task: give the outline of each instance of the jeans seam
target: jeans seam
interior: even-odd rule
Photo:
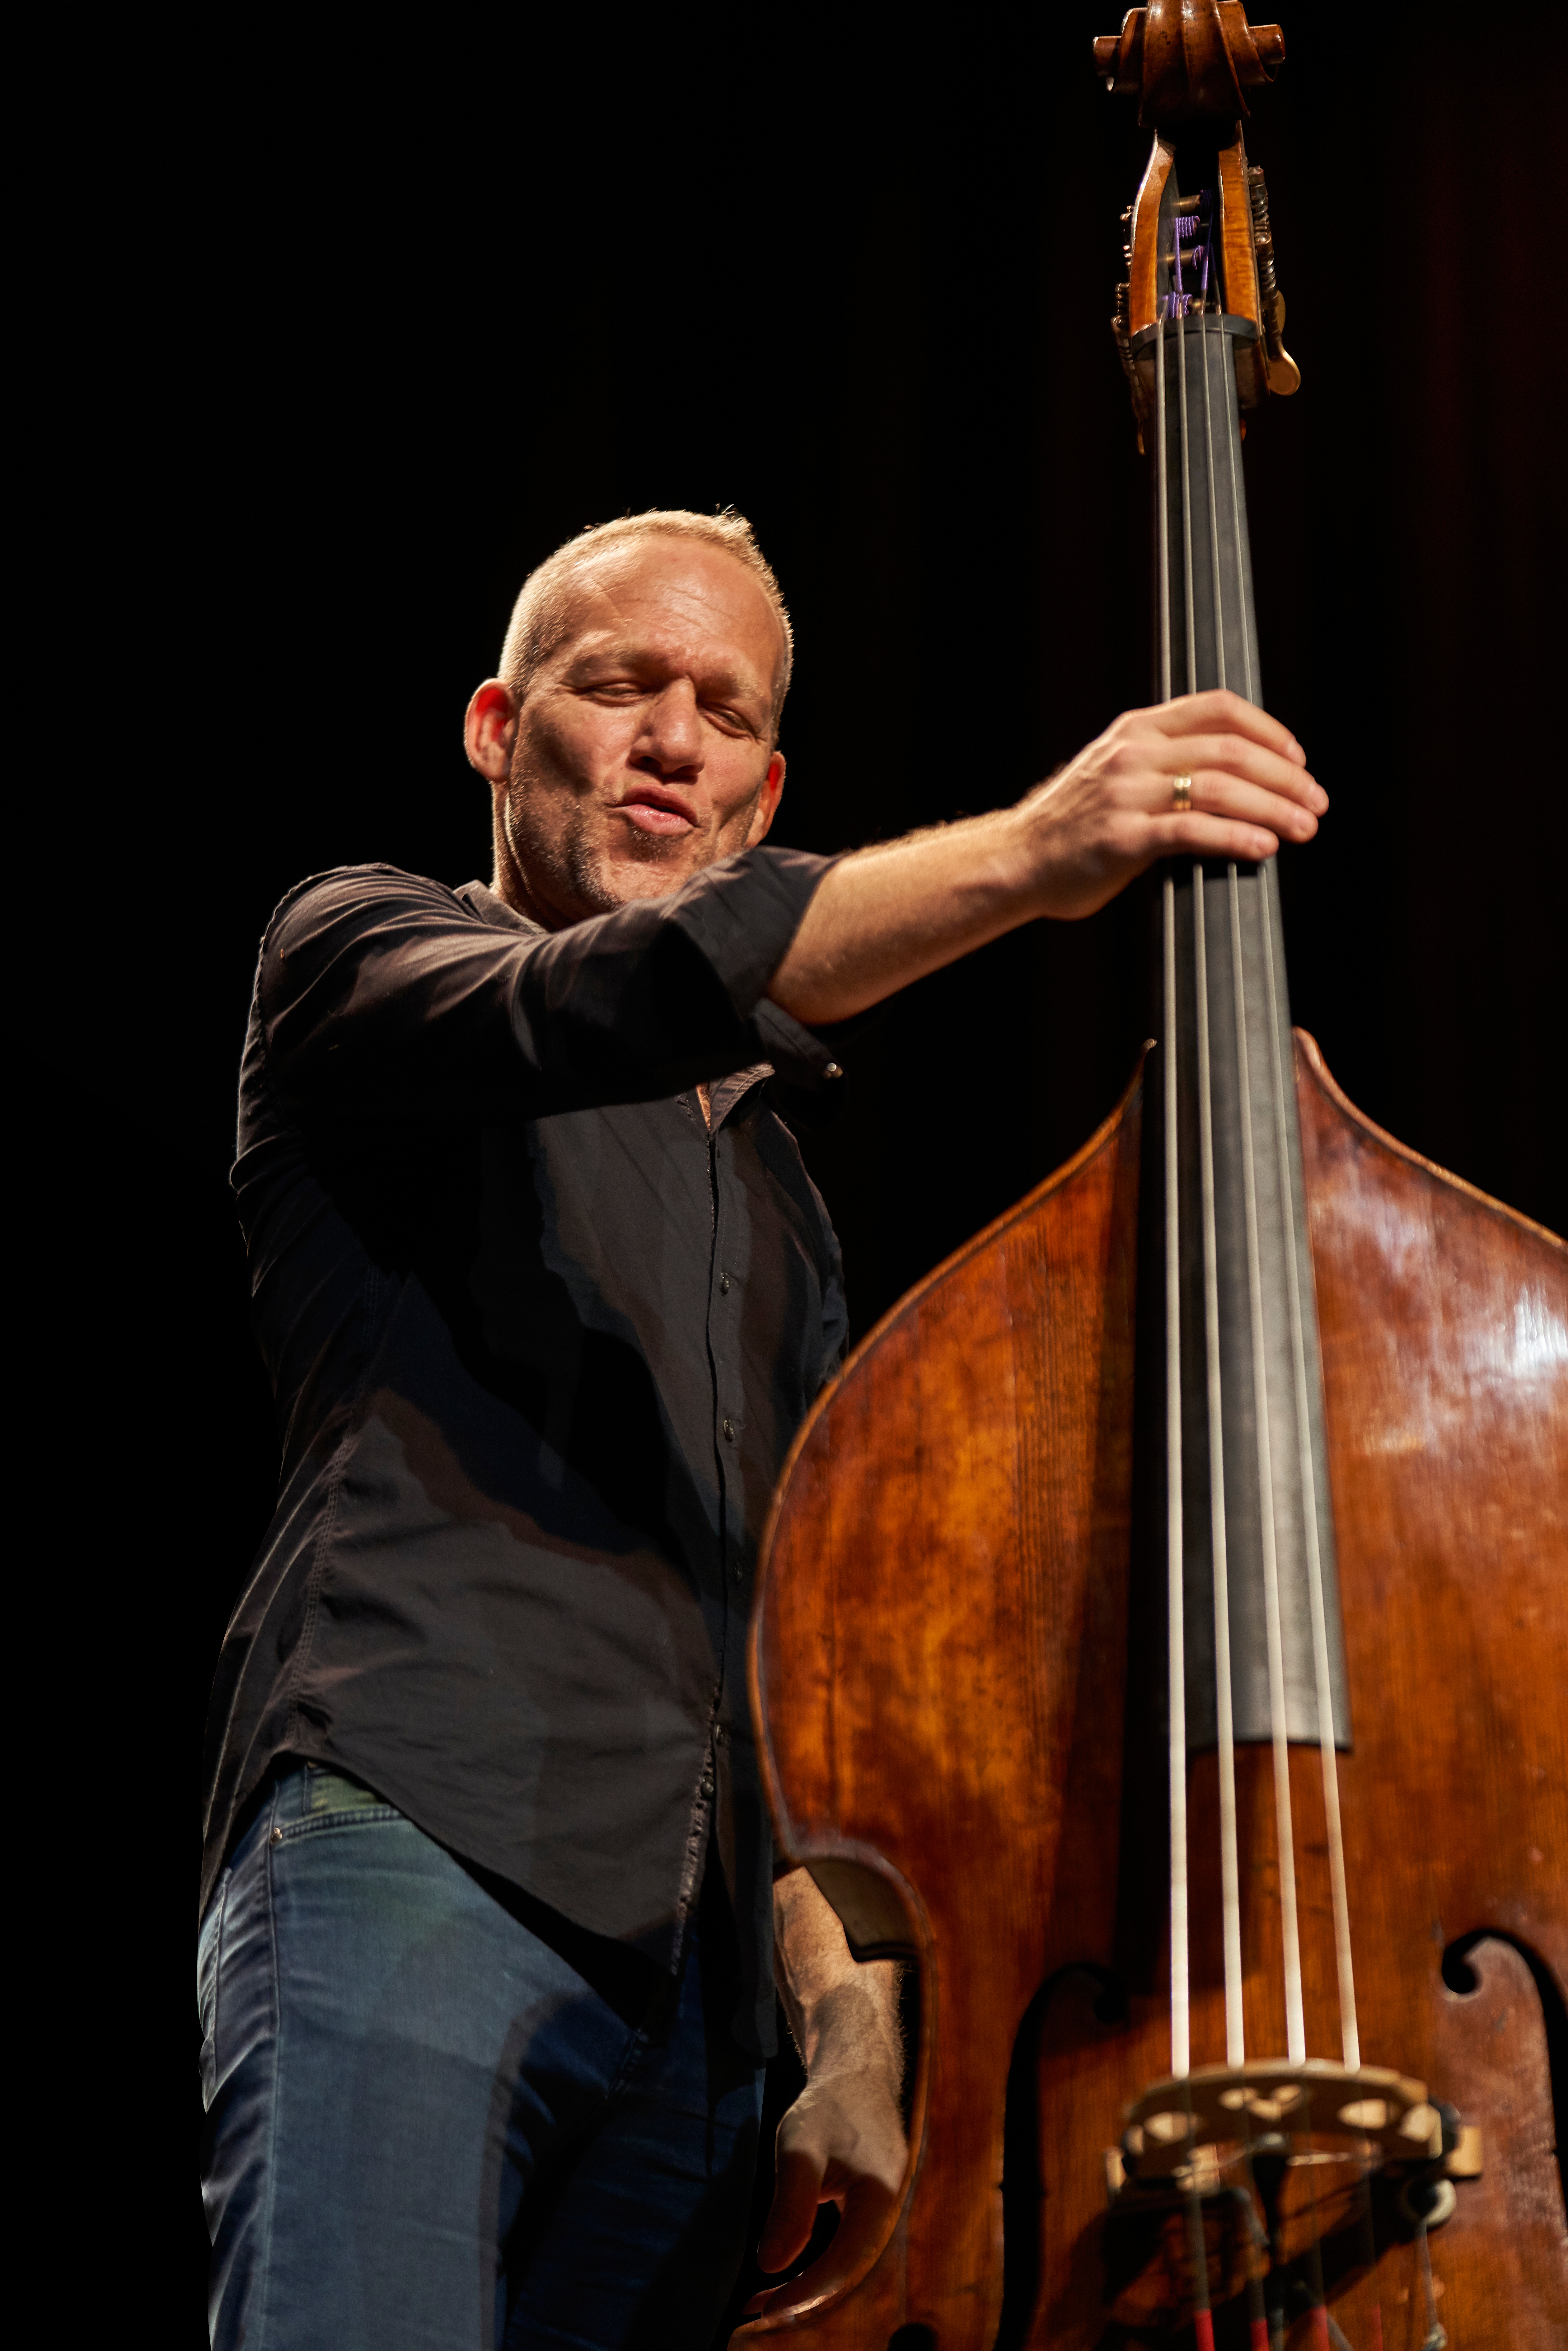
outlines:
[[[607,2115],[624,2090],[634,2072],[653,2045],[653,2036],[644,2025],[632,2029],[625,2052],[613,2077],[603,2094],[602,2115]],[[680,1994],[680,1980],[678,1975],[673,1989],[674,1998],[678,2001]],[[689,1959],[689,1950],[682,1956],[682,1973]]]
[[[268,2319],[271,2283],[271,2244],[276,2206],[277,2160],[277,2145],[281,2073],[282,2011],[272,1868],[272,1852],[283,1783],[277,1784],[268,1809],[272,1823],[262,1844],[267,1924],[270,1959],[273,2034],[272,2081],[267,2116],[266,2168],[266,2203],[261,2252],[261,2290],[257,2351],[267,2351],[269,2340]]]
[[[604,2105],[606,2112],[612,2105],[621,2095],[636,2065],[640,2064],[651,2045],[650,2037],[643,2027],[633,2028],[625,2052],[614,2076],[605,2091]]]
[[[347,1808],[314,1814],[283,1824],[273,1833],[271,1841],[276,1844],[288,1844],[324,1830],[337,1831],[403,1823],[405,1816],[393,1806],[379,1805]]]
[[[222,1993],[223,1961],[227,1900],[232,1882],[232,1869],[225,1868],[215,1896],[217,1911],[214,1938],[213,1991],[211,2026],[204,2034],[204,2039],[210,2043],[213,2053],[213,2071],[214,2095],[221,2063],[218,2043]]]

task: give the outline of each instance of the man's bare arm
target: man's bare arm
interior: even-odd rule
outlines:
[[[820,2203],[834,2200],[841,2209],[841,2225],[829,2250],[800,2278],[755,2299],[750,2308],[773,2313],[816,2300],[848,2276],[880,2233],[898,2199],[907,2158],[900,2106],[904,2055],[897,2010],[898,1963],[853,1960],[837,1917],[803,1868],[779,1879],[775,1888],[776,1974],[786,2011],[808,2073],[807,2088],[784,2116],[778,2134],[776,2192],[758,2251],[758,2264],[768,2273],[783,2270],[799,2258],[809,2241]]]
[[[1281,841],[1312,839],[1328,799],[1306,770],[1301,748],[1282,725],[1230,693],[1218,691],[1124,715],[1061,772],[1009,810],[959,821],[854,854],[823,879],[768,993],[796,1019],[821,1025],[843,1019],[1027,921],[1044,915],[1071,920],[1094,912],[1158,858],[1174,853],[1249,862],[1272,855]],[[1192,778],[1191,812],[1176,810],[1172,786],[1178,774]]]

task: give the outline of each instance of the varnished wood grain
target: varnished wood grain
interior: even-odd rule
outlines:
[[[1285,57],[1283,37],[1279,25],[1249,26],[1242,0],[1151,0],[1151,5],[1126,12],[1119,34],[1101,37],[1093,41],[1094,67],[1114,95],[1137,98],[1142,126],[1231,122],[1249,111],[1243,92],[1271,79]]]
[[[877,2344],[910,2317],[936,2327],[942,2343],[989,2343],[1000,2307],[1002,2100],[1013,2041],[1050,1949],[1075,1949],[1095,1870],[1101,1908],[1114,1888],[1114,1843],[1103,1833],[1119,1778],[1119,1727],[1078,1668],[1120,1648],[1131,1473],[1132,1320],[1139,1113],[1136,1090],[1076,1161],[923,1285],[864,1343],[803,1433],[786,1474],[766,1549],[752,1669],[780,1847],[800,1859],[871,1846],[918,1892],[925,2008],[915,2136],[921,2166],[894,2240],[853,2302],[818,2325],[823,2344]],[[1057,1886],[1070,1892],[1066,1916],[1051,1920]]]
[[[1040,2347],[1129,2343],[1106,2309],[1103,2151],[1119,2137],[1124,2104],[1169,2068],[1163,1890],[1128,1869],[1165,1808],[1163,1780],[1138,1762],[1144,1724],[1127,1719],[1139,1101],[1136,1089],[1079,1158],[932,1277],[872,1334],[803,1431],[774,1509],[754,1643],[754,1690],[780,1844],[791,1856],[870,1860],[905,1904],[925,1990],[911,2180],[894,2233],[858,2288],[782,2327],[841,2351],[881,2351],[901,2325],[929,2326],[938,2351],[985,2351],[1002,2312],[1003,2107],[1021,2023],[1038,2109],[1039,2206],[1009,2189],[1015,2331]],[[1355,1745],[1341,1774],[1364,2056],[1419,2075],[1481,2127],[1486,2167],[1431,2248],[1453,2345],[1555,2346],[1568,2325],[1568,2264],[1540,2005],[1529,1970],[1504,1941],[1478,1951],[1479,1991],[1461,1998],[1441,1981],[1444,1946],[1485,1928],[1525,1945],[1562,1984],[1568,1970],[1568,1760],[1561,1692],[1568,1687],[1568,1253],[1562,1243],[1405,1151],[1343,1101],[1306,1038],[1296,1059]],[[1273,1809],[1266,1750],[1239,1755],[1249,2054],[1283,2048]],[[1386,2241],[1369,2268],[1346,2232],[1330,2239],[1331,2308],[1355,2350],[1404,2351],[1426,2334],[1414,2250]],[[1315,1750],[1292,1751],[1309,2051],[1338,2055],[1322,1805]],[[1224,2054],[1212,1758],[1192,1767],[1195,2063]],[[1077,1963],[1122,1973],[1132,1996],[1120,2022],[1098,2022]]]
[[[1155,324],[1158,304],[1159,214],[1164,189],[1174,162],[1174,147],[1156,136],[1134,204],[1129,240],[1129,317],[1133,336]]]
[[[1247,161],[1240,124],[1231,143],[1218,151],[1220,230],[1225,310],[1250,320],[1259,331],[1252,344],[1236,344],[1235,359],[1240,403],[1245,409],[1259,406],[1267,394],[1268,385],[1252,217],[1247,181]]]

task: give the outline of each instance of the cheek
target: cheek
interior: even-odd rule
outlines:
[[[598,705],[568,703],[528,714],[529,721],[519,738],[517,773],[522,781],[561,785],[576,792],[589,791],[606,772],[615,772],[624,762],[632,726],[627,713]]]
[[[766,768],[760,776],[757,773],[755,753],[737,759],[716,774],[710,762],[709,781],[718,830],[724,834],[744,833],[749,826],[766,779]]]

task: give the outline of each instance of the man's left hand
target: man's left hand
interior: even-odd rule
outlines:
[[[808,2069],[808,2086],[782,2118],[777,2137],[777,2188],[757,2255],[764,2272],[784,2271],[806,2251],[821,2203],[836,2204],[841,2222],[830,2246],[800,2276],[754,2296],[747,2314],[774,2315],[808,2307],[833,2292],[862,2268],[889,2228],[901,2198],[908,2158],[900,2105],[904,2054],[897,2014],[898,1966],[889,1961],[855,1962],[837,1918],[805,1871],[795,1871],[775,1888],[779,1988]]]

